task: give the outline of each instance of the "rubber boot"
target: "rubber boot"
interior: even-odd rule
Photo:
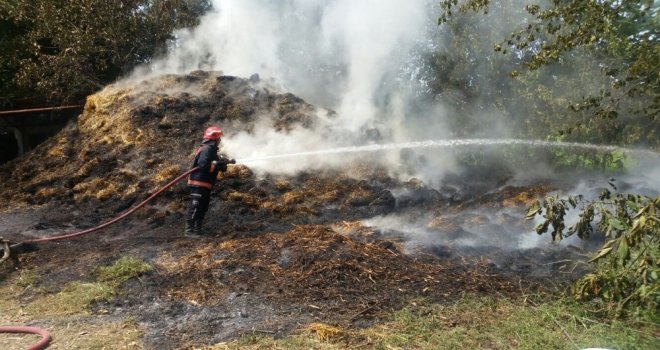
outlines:
[[[196,235],[204,235],[205,233],[202,229],[202,221],[200,220],[196,221],[194,221],[193,228],[193,233]]]
[[[184,235],[188,237],[197,237],[198,235],[199,234],[195,233],[195,227],[194,220],[186,220],[185,225]]]

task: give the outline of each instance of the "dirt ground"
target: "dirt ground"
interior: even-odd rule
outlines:
[[[519,236],[532,233],[532,224],[524,221],[524,207],[556,186],[543,183],[520,185],[496,177],[478,186],[461,176],[447,180],[447,186],[436,190],[418,181],[403,182],[388,176],[376,166],[348,176],[345,169],[257,178],[247,166],[238,164],[221,177],[213,192],[212,204],[205,223],[209,236],[193,239],[182,236],[186,190],[183,184],[177,185],[131,217],[104,230],[69,240],[38,244],[37,250],[17,255],[0,266],[0,286],[14,283],[24,270],[35,272],[34,288],[21,290],[15,300],[24,305],[44,294],[55,294],[71,281],[94,281],[94,270],[127,255],[141,259],[155,267],[149,273],[123,283],[117,298],[92,304],[88,314],[98,323],[132,320],[143,334],[135,347],[153,349],[189,349],[213,344],[256,332],[282,337],[314,322],[351,327],[365,327],[377,322],[388,311],[399,309],[412,299],[421,297],[438,302],[451,302],[465,293],[480,293],[510,298],[572,279],[576,272],[565,261],[578,257],[582,249],[542,245],[518,246]],[[220,122],[234,130],[248,128],[256,115],[269,111],[274,126],[313,125],[315,108],[292,95],[273,93],[264,84],[199,71],[188,76],[170,76],[135,87],[118,87],[91,97],[76,125],[72,125],[44,144],[44,152],[35,152],[1,167],[0,236],[14,242],[92,227],[120,213],[143,199],[185,169],[198,132],[205,124]],[[2,321],[31,322],[50,329],[60,327],[47,320],[25,320],[17,314]],[[91,322],[87,319],[71,319],[67,328]],[[387,218],[396,218],[396,224],[386,224]]]
[[[8,282],[23,269],[31,269],[40,276],[38,287],[55,294],[67,283],[75,280],[94,281],[93,268],[110,264],[121,256],[135,256],[148,262],[156,268],[142,277],[124,283],[120,297],[93,305],[92,314],[135,319],[145,331],[143,340],[145,348],[189,348],[225,341],[256,330],[280,336],[287,334],[306,324],[320,322],[348,327],[364,327],[378,321],[383,312],[400,308],[413,298],[422,297],[441,302],[456,299],[463,293],[474,292],[515,298],[522,292],[521,283],[525,284],[525,292],[530,292],[530,282],[540,289],[538,270],[543,270],[547,262],[565,257],[567,252],[529,251],[522,253],[489,248],[480,252],[434,246],[413,251],[405,247],[404,238],[382,233],[353,221],[338,221],[310,224],[287,221],[274,224],[278,231],[269,231],[267,222],[245,220],[239,225],[231,222],[219,225],[213,236],[195,239],[181,237],[181,213],[174,213],[156,221],[131,219],[100,232],[63,242],[41,244],[37,251],[23,254],[1,266],[2,282]],[[18,231],[45,234],[66,228],[58,208],[46,206],[38,209],[23,209],[2,214],[2,221]],[[29,290],[19,297],[24,303],[37,296],[34,290]],[[502,266],[495,266],[496,255],[504,258]],[[540,253],[553,255],[548,257],[523,255]],[[230,203],[219,203],[217,207],[229,207]]]

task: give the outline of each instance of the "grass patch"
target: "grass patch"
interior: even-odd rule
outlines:
[[[20,288],[15,284],[3,285],[5,286],[0,287],[0,311],[1,309],[0,316],[8,315],[8,314],[17,312],[20,308],[20,304],[18,303],[17,298],[20,294],[23,288]],[[0,321],[4,319],[1,316]]]
[[[55,316],[58,315],[67,315],[83,313],[92,302],[99,301],[109,300],[117,294],[116,289],[110,284],[101,282],[91,283],[86,283],[75,281],[67,284],[59,293],[42,297],[27,305],[25,311],[31,314]]]
[[[132,257],[122,257],[111,265],[98,268],[97,273],[99,282],[100,281],[118,285],[132,278],[136,278],[152,269],[152,266],[142,260]]]
[[[416,302],[390,316],[390,321],[362,330],[344,330],[336,337],[324,337],[310,327],[305,328],[302,332],[279,340],[252,334],[233,342],[220,344],[207,349],[338,349],[353,348],[384,349],[460,349],[467,348],[508,349],[579,349],[593,347],[601,347],[615,349],[645,349],[660,348],[660,324],[627,324],[623,321],[607,322],[601,319],[593,318],[584,305],[565,299],[536,304],[527,302],[483,297],[467,296],[452,305],[429,304],[423,301]]]
[[[53,346],[59,349],[143,349],[140,338],[143,332],[134,320],[119,320],[100,315],[80,316],[88,313],[89,305],[95,302],[113,299],[118,293],[119,285],[126,280],[138,276],[151,268],[148,264],[133,258],[122,258],[111,265],[97,269],[97,282],[72,281],[68,283],[57,294],[47,294],[40,287],[40,276],[37,270],[23,270],[10,280],[0,286],[0,324],[11,325],[35,324],[47,329],[53,338]],[[35,343],[40,338],[34,335],[12,334],[0,334],[0,349],[24,349]],[[28,290],[32,290],[30,295],[39,296],[28,304],[23,304],[21,296]]]
[[[98,319],[91,323],[88,319],[83,320],[66,318],[53,322],[48,322],[47,328],[53,339],[48,349],[108,350],[110,349],[135,350],[144,348],[140,339],[142,332],[136,322],[132,320],[113,322],[102,322]],[[13,333],[2,333],[0,337],[0,349],[26,349],[33,345],[41,338],[37,335]]]
[[[60,327],[54,330],[52,335],[57,341],[58,348],[65,349],[105,350],[112,349],[120,349],[124,350],[143,349],[140,338],[143,334],[135,320],[127,320],[118,322],[106,322],[93,324],[85,323],[77,323],[74,328]]]
[[[323,341],[311,333],[305,332],[302,334],[289,336],[282,339],[274,339],[273,337],[267,336],[258,332],[254,332],[245,335],[235,341],[222,343],[203,348],[201,350],[233,350],[237,349],[244,350],[326,350],[343,350],[353,347],[346,343]]]
[[[0,315],[7,314],[11,314],[20,310],[21,306],[19,298],[25,291],[30,289],[39,293],[41,289],[37,287],[39,280],[38,274],[33,270],[24,269],[18,272],[18,275],[10,280],[5,281],[0,288],[0,311],[1,309]]]
[[[38,276],[34,270],[25,269],[20,271],[18,276],[15,281],[15,284],[19,287],[25,289],[34,287],[39,280]]]
[[[432,305],[425,305],[407,308],[395,314],[392,322],[365,331],[366,336],[373,341],[374,348],[379,349],[407,347],[411,346],[430,349],[444,348],[537,349],[543,348],[560,349],[570,349],[596,347],[627,349],[641,349],[658,348],[660,342],[652,336],[653,329],[642,330],[633,328],[619,321],[609,324],[589,318],[582,305],[566,300],[556,301],[534,305],[516,303],[506,300],[490,298],[464,298],[452,306]]]
[[[141,260],[131,257],[122,257],[111,265],[96,269],[97,277],[97,282],[87,282],[75,281],[67,283],[61,291],[56,294],[46,295],[37,299],[25,307],[23,311],[33,315],[46,315],[51,316],[70,315],[84,313],[93,302],[110,300],[117,295],[120,284],[132,278],[137,277],[153,267]],[[32,286],[37,280],[36,273],[29,271],[21,272],[10,291],[23,290]]]

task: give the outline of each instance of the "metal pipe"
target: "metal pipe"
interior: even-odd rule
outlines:
[[[35,112],[52,111],[54,110],[71,109],[76,108],[83,107],[83,105],[69,105],[67,106],[49,107],[35,108],[31,109],[11,110],[0,111],[0,116],[5,115],[16,114],[20,113]]]

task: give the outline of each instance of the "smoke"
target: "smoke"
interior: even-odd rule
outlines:
[[[354,130],[374,118],[376,112],[375,99],[393,91],[394,87],[385,87],[391,74],[402,66],[411,49],[417,44],[435,13],[427,11],[426,0],[368,0],[356,2],[347,0],[327,1],[294,0],[280,1],[252,0],[239,1],[213,0],[214,10],[202,18],[199,27],[176,32],[176,46],[166,58],[154,63],[150,69],[158,73],[183,73],[198,69],[219,70],[226,74],[246,77],[256,73],[263,77],[276,79],[286,89],[320,106],[330,107],[339,111],[342,124]],[[383,86],[392,91],[382,91]]]
[[[150,66],[136,71],[132,80],[144,78],[148,74],[185,73],[198,69],[220,71],[224,74],[248,77],[256,73],[265,81],[275,82],[281,92],[291,92],[320,107],[337,111],[332,119],[322,114],[314,130],[296,129],[286,132],[275,132],[265,121],[248,133],[234,135],[229,129],[224,151],[236,158],[251,158],[269,154],[288,153],[319,149],[376,143],[445,138],[451,136],[446,123],[447,110],[437,103],[421,103],[418,92],[425,83],[424,73],[419,68],[421,55],[436,48],[430,38],[437,30],[438,4],[433,0],[375,0],[353,1],[291,0],[279,1],[257,0],[213,0],[213,10],[203,17],[199,26],[174,33],[176,40],[167,57],[153,62]],[[322,165],[335,165],[346,157],[305,157],[274,165],[254,165],[257,171],[293,173],[301,169]],[[439,167],[427,165],[423,172],[439,179],[452,162],[443,155],[438,156],[445,166]],[[378,161],[395,167],[400,161],[397,153],[378,157]]]
[[[494,6],[488,15],[481,14],[467,15],[458,28],[472,34],[465,37],[477,42],[476,51],[454,44],[449,29],[437,27],[437,18],[440,12],[437,0],[281,0],[213,0],[213,10],[203,17],[199,26],[174,33],[176,39],[169,55],[134,73],[133,79],[140,79],[150,74],[185,73],[195,70],[221,71],[225,74],[246,77],[256,74],[283,92],[291,92],[320,107],[318,121],[312,129],[298,128],[288,131],[276,131],[266,115],[248,132],[237,133],[226,129],[224,152],[238,159],[374,144],[449,139],[467,135],[474,137],[501,137],[516,136],[512,115],[531,113],[527,106],[506,106],[508,114],[483,107],[494,105],[500,95],[510,93],[501,89],[501,83],[512,67],[493,59],[492,45],[505,37],[529,16],[520,0],[512,0],[506,6]],[[403,178],[417,177],[430,186],[439,187],[447,174],[461,171],[454,154],[443,148],[427,148],[394,152],[378,152],[366,157],[362,154],[326,154],[285,159],[279,161],[250,164],[255,171],[293,174],[304,169],[338,166],[358,157],[386,165],[393,175]],[[429,57],[443,62],[437,52],[444,52],[459,57],[440,79]],[[467,245],[490,239],[478,235],[484,229],[465,225],[460,228],[474,239],[464,241]],[[418,222],[416,227],[422,241],[436,240],[437,230],[418,229],[428,224]],[[374,219],[374,224],[396,227],[405,223],[404,217]],[[521,241],[517,232],[509,236],[517,248],[538,244],[536,237]],[[538,174],[547,175],[551,170],[540,165],[526,165]],[[428,98],[433,84],[445,86],[439,94]],[[487,218],[499,225],[494,218],[502,213],[489,213]],[[478,96],[468,96],[470,91],[479,91]],[[562,91],[587,91],[571,88]],[[330,117],[328,109],[338,112]]]
[[[601,247],[605,239],[603,232],[596,232],[584,240],[575,235],[564,238],[557,244],[553,243],[550,232],[540,235],[535,231],[535,227],[543,222],[544,218],[538,215],[531,220],[526,220],[524,210],[517,206],[498,208],[491,203],[485,203],[481,206],[458,211],[449,209],[425,213],[421,215],[404,211],[389,215],[370,218],[362,221],[365,226],[375,228],[386,237],[405,238],[405,249],[414,250],[420,247],[448,247],[457,252],[466,247],[490,251],[494,248],[503,251],[512,251],[538,248],[563,247],[571,246],[586,251],[595,251]],[[597,201],[600,193],[606,188],[614,193],[620,192],[624,193],[631,192],[653,197],[660,195],[660,183],[656,180],[660,174],[660,166],[655,155],[655,165],[640,163],[628,173],[616,178],[609,177],[604,174],[594,174],[577,179],[576,184],[546,194],[550,196],[558,195],[561,199],[571,195],[581,194],[585,202]],[[575,208],[568,208],[564,221],[567,228],[579,222],[582,206]],[[610,186],[611,181],[616,187]],[[399,200],[400,195],[394,194]],[[511,185],[520,185],[515,182]]]
[[[364,226],[376,227],[386,235],[401,236],[406,237],[406,246],[410,249],[420,246],[485,247],[495,247],[505,250],[527,249],[550,244],[546,236],[537,240],[538,235],[529,228],[530,224],[525,222],[523,213],[515,208],[507,208],[500,210],[496,210],[480,208],[479,210],[466,210],[459,213],[450,213],[412,218],[406,215],[393,215],[373,218],[363,221]]]

